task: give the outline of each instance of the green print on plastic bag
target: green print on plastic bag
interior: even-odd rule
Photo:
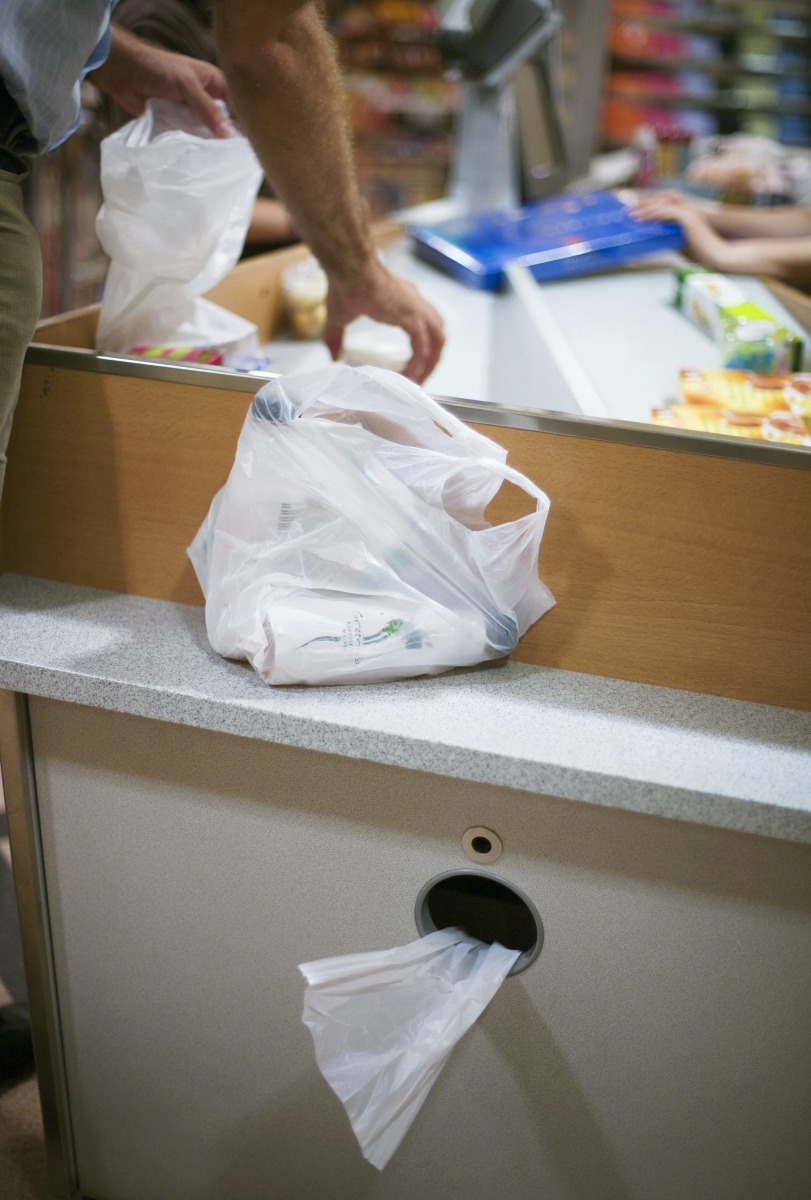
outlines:
[[[374,634],[362,636],[354,644],[365,645],[380,643],[397,634],[405,623],[403,619],[394,618]],[[345,634],[341,635],[320,635],[303,644],[302,648],[317,642],[346,643],[347,639]],[[353,614],[356,620],[358,614]]]

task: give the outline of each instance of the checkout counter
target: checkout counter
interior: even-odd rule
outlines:
[[[28,358],[3,501],[0,594],[0,744],[54,1196],[94,1200],[359,1200],[490,1200],[603,1200],[801,1200],[811,1177],[811,545],[811,451],[642,425],[642,409],[661,402],[670,323],[657,271],[543,286],[538,304],[520,276],[505,295],[466,294],[430,390],[454,395],[452,410],[507,446],[511,462],[548,492],[552,503],[539,571],[558,601],[505,662],[434,678],[352,689],[270,689],[244,664],[221,660],[208,646],[199,591],[184,552],[232,462],[235,443],[257,380],[222,370],[134,361],[92,353],[92,310],[44,323]],[[301,961],[412,941],[415,901],[429,879],[451,870],[488,870],[524,891],[544,920],[544,948],[532,967],[508,981],[450,1059],[394,1160],[381,1175],[363,1160],[341,1106],[318,1072],[302,1013]],[[280,272],[301,250],[243,263],[211,296],[275,334]],[[461,839],[473,825],[495,830],[505,850],[493,866],[470,862]],[[584,334],[612,288],[623,286],[629,302]],[[427,292],[448,317],[457,285],[437,275]],[[494,521],[516,514],[509,495],[494,503]],[[622,335],[626,311],[649,323]],[[410,264],[420,286],[431,268]]]

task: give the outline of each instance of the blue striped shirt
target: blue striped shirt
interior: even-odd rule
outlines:
[[[110,14],[115,0],[0,0],[0,73],[10,94],[18,105],[41,149],[50,149],[64,141],[78,127],[80,116],[80,84],[86,75],[105,61],[110,49]]]

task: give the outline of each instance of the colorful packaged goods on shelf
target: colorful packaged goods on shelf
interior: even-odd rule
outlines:
[[[564,195],[514,209],[455,219],[433,226],[410,227],[417,255],[467,284],[483,290],[496,290],[502,282],[504,268],[512,263],[527,267],[539,282],[584,274],[665,250],[681,249],[684,235],[677,225],[635,221],[630,217],[628,208],[615,196],[606,192]]]
[[[710,36],[660,28],[641,20],[621,19],[613,21],[610,31],[610,49],[618,57],[637,59],[699,60],[716,61],[720,58],[719,42]]]
[[[394,209],[416,205],[440,197],[445,191],[451,147],[451,126],[458,99],[458,86],[439,76],[417,75],[401,76],[359,72],[347,73],[346,84],[350,123],[354,134],[356,164],[362,192],[373,217],[380,217]]]
[[[719,128],[718,114],[697,109],[685,109],[674,107],[660,107],[654,100],[617,91],[604,96],[602,104],[601,126],[603,139],[610,145],[623,146],[632,142],[639,129],[644,126],[653,130],[659,140],[714,136]]]
[[[438,15],[434,6],[414,0],[377,0],[377,2],[351,4],[334,12],[330,24],[338,43],[342,63],[346,68],[375,69],[397,72],[439,72],[442,68],[442,60],[436,42]]]
[[[671,99],[688,98],[711,98],[715,96],[716,90],[713,80],[707,75],[697,71],[652,72],[622,71],[609,74],[607,82],[610,94],[632,100],[650,101],[660,97]]]
[[[791,374],[763,375],[741,370],[685,370],[680,373],[680,403],[652,409],[651,417],[654,424],[685,430],[774,442],[811,448],[811,374]]]
[[[719,348],[722,366],[772,374],[795,371],[802,367],[804,344],[798,334],[782,325],[770,313],[748,300],[740,287],[725,276],[697,267],[688,267],[675,270],[676,287],[675,304],[690,322],[714,339]]]

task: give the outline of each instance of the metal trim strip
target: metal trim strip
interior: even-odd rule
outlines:
[[[564,436],[571,436],[659,450],[666,450],[811,471],[811,451],[801,447],[662,428],[656,426],[533,409],[505,406],[436,395],[437,400],[462,420],[490,426],[520,429]],[[240,393],[254,393],[263,383],[277,375],[234,372],[226,368],[141,360],[130,357],[99,354],[91,350],[32,344],[28,349],[25,361],[31,365],[77,370],[230,390]]]

